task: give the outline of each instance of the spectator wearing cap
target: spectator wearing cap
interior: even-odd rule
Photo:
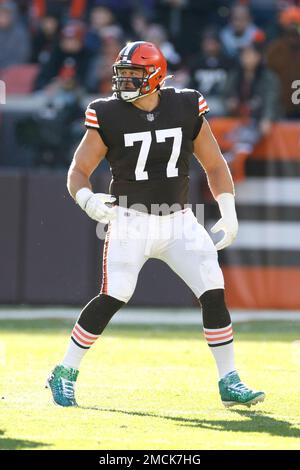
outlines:
[[[253,36],[258,29],[252,20],[249,8],[245,5],[240,4],[236,4],[231,11],[231,15],[229,24],[221,31],[221,39],[223,43],[226,53],[232,57],[238,57],[239,51],[250,44]]]
[[[10,66],[24,63],[29,59],[31,51],[31,46],[29,34],[19,20],[15,3],[10,1],[4,1],[0,3],[0,70]]]
[[[84,24],[78,21],[72,20],[62,29],[59,44],[52,52],[49,59],[42,67],[35,84],[35,89],[42,89],[50,83],[52,79],[58,76],[61,69],[63,67],[67,64],[72,64],[76,71],[76,77],[79,84],[84,87],[87,72],[91,58],[89,53],[84,46],[85,26]]]
[[[292,95],[293,91],[292,86],[293,82],[300,79],[300,7],[290,7],[280,13],[279,18],[279,22],[282,28],[282,35],[277,39],[271,42],[267,51],[267,65],[278,75],[280,82],[280,91],[281,103],[285,117],[292,119],[294,118],[299,119],[300,115],[299,105],[292,103]]]
[[[203,34],[199,43],[199,52],[193,59],[190,64],[191,72],[191,81],[189,86],[198,90],[206,97],[215,115],[220,115],[224,113],[224,109],[222,103],[223,92],[229,69],[233,66],[233,60],[223,51],[222,44],[219,37],[218,31],[213,28],[208,28]]]
[[[240,125],[229,137],[232,142],[232,148],[230,152],[224,155],[228,162],[231,166],[235,179],[242,179],[244,175],[243,169],[245,160],[252,152],[254,147],[259,140],[270,132],[272,124],[280,116],[279,93],[279,82],[277,76],[264,65],[263,58],[264,32],[257,32],[254,37],[252,43],[246,46],[241,50],[239,64],[229,74],[224,93],[225,103],[228,113],[231,116],[240,118]]]

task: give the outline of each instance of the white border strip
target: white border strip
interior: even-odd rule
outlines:
[[[290,177],[284,178],[271,177],[263,178],[250,177],[236,186],[236,198],[237,204],[279,205],[299,206],[300,192],[299,178],[294,178]]]
[[[142,309],[126,308],[115,315],[110,323],[114,324],[131,325],[202,325],[202,317],[200,309],[195,308],[179,309],[160,308],[146,309]],[[79,311],[74,308],[69,307],[63,308],[19,308],[21,309],[8,307],[6,309],[2,307],[0,311],[0,320],[30,320],[51,319],[76,320],[78,316]],[[300,321],[300,311],[268,310],[231,310],[231,315],[233,323],[240,323],[252,321]]]
[[[230,250],[234,250],[239,248],[244,249],[270,249],[283,251],[286,250],[300,250],[300,222],[294,222],[250,221],[241,221],[239,224],[239,229],[237,237],[232,245],[227,248]],[[207,226],[209,233],[211,227],[216,221],[216,220],[208,222]],[[219,234],[218,236],[211,236],[215,240],[220,238]]]

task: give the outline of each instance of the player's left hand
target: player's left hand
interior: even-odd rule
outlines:
[[[224,235],[222,239],[215,245],[217,250],[223,249],[232,244],[237,235],[238,229],[238,222],[235,207],[234,198],[233,194],[229,193],[223,193],[217,197],[217,199],[222,217],[218,221],[211,229],[211,233],[216,233],[220,231],[224,231]]]

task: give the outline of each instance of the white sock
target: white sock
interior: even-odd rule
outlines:
[[[222,378],[230,372],[235,370],[234,354],[232,325],[231,324],[224,328],[212,329],[208,329],[204,328],[204,334],[216,362],[220,379]]]
[[[100,335],[95,335],[90,333],[84,330],[77,322],[74,327],[72,332],[70,341],[69,346],[63,359],[61,364],[67,367],[71,367],[75,369],[79,369],[79,366],[83,358],[92,345]]]
[[[80,366],[81,361],[89,349],[84,349],[79,347],[71,340],[70,340],[68,348],[64,357],[61,363],[62,365],[76,369],[79,369],[79,364]]]
[[[235,371],[234,354],[233,341],[229,344],[217,347],[210,348],[216,362],[217,368],[218,368],[219,378],[220,379],[222,378],[230,372]]]

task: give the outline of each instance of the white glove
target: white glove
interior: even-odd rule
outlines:
[[[228,246],[233,242],[236,237],[238,230],[238,222],[235,208],[235,204],[234,195],[230,193],[221,193],[216,199],[218,203],[221,217],[218,221],[211,229],[211,233],[216,233],[223,229],[225,233],[223,237],[216,245],[217,250],[220,250]]]
[[[77,203],[87,214],[92,219],[102,223],[106,224],[113,220],[116,216],[114,208],[109,206],[117,199],[113,196],[108,194],[102,193],[94,193],[88,188],[81,188],[76,194],[75,198]]]

